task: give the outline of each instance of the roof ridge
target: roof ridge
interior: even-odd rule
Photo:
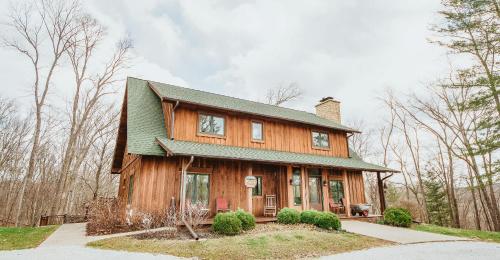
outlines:
[[[175,85],[172,84],[159,82],[151,80],[144,80],[147,81],[152,82],[160,84],[167,85],[174,87],[191,90],[197,91],[199,92],[222,96],[229,98],[241,100],[248,102],[252,102],[261,105],[265,105],[274,107],[282,109],[292,110],[294,111],[306,113],[319,117],[314,113],[302,110],[286,107],[275,105],[257,101],[242,98],[231,96],[225,94],[221,94],[208,91],[201,90],[192,88]],[[141,79],[139,80],[143,80],[145,79]]]

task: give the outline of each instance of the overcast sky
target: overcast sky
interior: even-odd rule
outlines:
[[[300,99],[286,106],[314,112],[314,106],[321,97],[332,96],[341,101],[343,118],[347,120],[362,119],[373,122],[379,114],[376,98],[388,87],[401,91],[413,90],[417,91],[447,70],[445,50],[427,42],[432,33],[428,28],[439,19],[437,12],[441,5],[438,0],[308,1],[229,1],[101,0],[84,1],[84,7],[109,29],[109,38],[103,45],[104,50],[127,34],[134,42],[133,66],[127,71],[127,75],[255,100],[262,100],[266,89],[295,82],[304,90],[305,95]],[[30,100],[27,96],[32,73],[24,59],[10,50],[0,49],[1,96],[15,98],[27,104]],[[60,76],[52,96],[52,102],[64,102],[64,85],[64,80],[70,80],[71,74]],[[0,0],[0,11],[3,16],[8,5],[8,0]]]

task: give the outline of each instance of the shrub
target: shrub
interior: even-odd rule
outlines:
[[[255,217],[251,214],[241,209],[240,209],[236,211],[236,215],[241,222],[242,228],[244,230],[250,230],[254,228],[255,228],[256,222],[256,221]]]
[[[215,232],[220,234],[229,235],[235,235],[241,232],[242,228],[242,223],[235,213],[233,212],[229,212],[225,213],[219,213],[215,216],[213,225],[212,227]]]
[[[297,210],[289,208],[284,208],[280,210],[277,215],[277,222],[283,224],[295,224],[300,222],[300,214]]]
[[[384,223],[389,225],[401,227],[408,227],[410,226],[412,221],[412,217],[409,211],[403,208],[389,208],[385,210],[384,215]]]
[[[313,210],[305,210],[300,213],[300,221],[301,223],[310,224],[316,224],[315,219],[320,213],[319,211]]]
[[[87,234],[91,235],[100,234],[107,234],[114,233],[117,228],[122,224],[119,217],[120,212],[118,202],[116,199],[104,200],[106,199],[99,199],[91,202],[89,206],[88,218],[87,229]]]
[[[341,226],[341,223],[338,217],[338,216],[333,213],[329,212],[318,212],[314,220],[316,226],[317,226],[321,228],[331,230],[340,230]]]

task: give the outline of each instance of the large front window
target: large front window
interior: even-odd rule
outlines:
[[[301,172],[300,168],[293,168],[292,180],[293,192],[294,200],[294,204],[295,206],[300,205],[302,204],[301,187]]]
[[[193,204],[200,203],[208,207],[209,201],[209,190],[210,184],[209,179],[210,179],[209,175],[205,174],[189,174],[188,172],[187,177],[186,200]]]
[[[329,140],[328,133],[324,132],[313,131],[312,134],[312,141],[313,147],[326,148],[330,147],[329,146]]]
[[[329,181],[330,191],[330,198],[332,198],[333,199],[335,203],[340,203],[342,198],[344,198],[344,193],[343,182],[338,180],[331,180]]]
[[[205,134],[224,136],[224,135],[225,125],[224,127],[225,122],[224,117],[214,115],[206,114],[199,114],[199,132]]]

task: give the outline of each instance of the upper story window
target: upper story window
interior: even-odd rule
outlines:
[[[329,148],[329,137],[327,132],[313,131],[312,132],[312,141],[313,147],[322,148]]]
[[[262,122],[253,121],[251,122],[252,132],[252,140],[255,141],[263,141],[263,126]]]
[[[200,113],[199,116],[199,133],[213,135],[224,136],[225,132],[225,117],[209,114],[204,114]]]

